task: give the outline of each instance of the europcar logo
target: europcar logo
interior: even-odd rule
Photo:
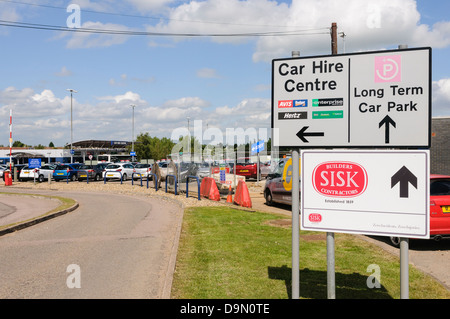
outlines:
[[[366,190],[368,182],[368,178],[366,170],[359,164],[351,162],[325,162],[316,166],[313,172],[313,185],[315,190],[322,195],[334,197],[355,197],[361,195]]]
[[[308,100],[306,99],[299,99],[301,100],[296,100],[292,101],[294,102],[294,107],[307,107],[308,105]]]

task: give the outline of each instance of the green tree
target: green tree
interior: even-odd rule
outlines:
[[[135,144],[135,148],[136,154],[139,159],[150,159],[159,160],[165,158],[171,151],[175,144],[170,139],[165,137],[161,139],[157,137],[151,137],[148,133],[142,133],[137,136]]]
[[[12,147],[26,147],[26,144],[23,143],[19,141],[14,141],[12,145]]]
[[[49,145],[49,147],[55,147],[53,142],[50,142]]]

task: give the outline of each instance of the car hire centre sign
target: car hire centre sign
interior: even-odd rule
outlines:
[[[272,114],[273,142],[275,146],[282,146],[306,148],[319,147],[381,147],[385,148],[408,147],[430,147],[431,97],[431,48],[419,48],[324,56],[301,58],[278,59],[272,60]]]
[[[318,231],[352,233],[371,235],[417,238],[429,238],[429,150],[387,150],[383,151],[321,150],[303,150],[301,154],[301,228],[305,230]]]

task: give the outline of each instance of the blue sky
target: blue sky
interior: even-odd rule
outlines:
[[[68,22],[80,21],[80,28],[156,33],[163,35],[127,35],[83,33],[0,26],[0,135],[0,144],[9,145],[9,111],[13,110],[13,139],[31,145],[48,145],[51,140],[58,147],[70,142],[70,94],[68,88],[77,90],[73,102],[73,140],[99,139],[112,140],[132,140],[132,112],[131,103],[135,105],[135,135],[147,132],[152,136],[170,137],[175,128],[187,127],[188,116],[191,130],[195,121],[201,121],[203,130],[214,127],[224,132],[228,128],[270,128],[271,104],[271,61],[275,58],[289,57],[292,50],[300,50],[303,56],[331,53],[329,29],[332,22],[338,23],[338,32],[346,32],[345,41],[339,36],[338,51],[353,52],[396,48],[400,43],[412,47],[431,46],[433,50],[433,116],[450,116],[450,69],[448,59],[450,51],[450,2],[445,0],[304,0],[282,1],[256,0],[210,0],[198,1],[154,0],[98,1],[82,0],[73,2],[80,7],[80,18]],[[68,27],[67,21],[75,11],[66,11],[71,2],[36,0],[0,1],[0,18],[3,24],[26,23],[56,27]],[[269,33],[284,32],[275,36],[180,36],[187,33],[201,35]],[[298,35],[285,35],[296,30]]]

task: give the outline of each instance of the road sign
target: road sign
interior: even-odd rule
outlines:
[[[32,169],[33,168],[40,168],[41,166],[41,159],[37,158],[29,158],[28,161],[28,167]]]
[[[332,232],[355,233],[371,235],[417,238],[429,238],[429,150],[381,150],[374,151],[328,150],[306,150],[301,152],[301,228],[307,230]]]
[[[302,58],[276,59],[272,61],[272,127],[274,131],[273,142],[275,146],[282,146],[306,148],[319,147],[349,148],[380,147],[385,148],[430,147],[431,97],[431,48],[392,50]]]
[[[136,156],[136,152],[132,151],[131,153],[130,151],[130,156]]]
[[[264,150],[264,140],[260,140],[262,141],[258,141],[258,142],[251,145],[251,154],[257,154]]]

